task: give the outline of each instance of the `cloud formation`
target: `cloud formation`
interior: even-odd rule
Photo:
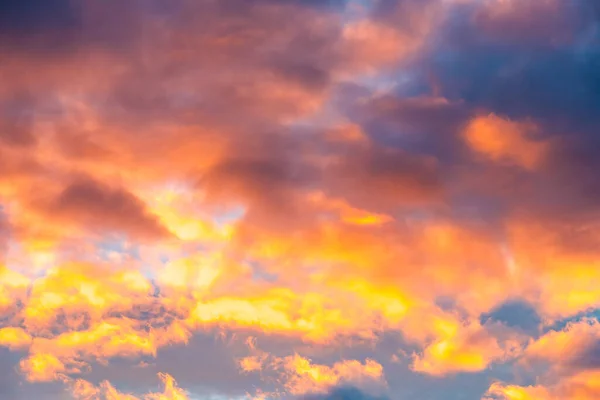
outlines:
[[[327,1],[307,0],[45,1],[0,2],[0,373],[0,395],[10,399],[149,400],[185,400],[199,398],[270,399],[400,399],[404,398],[589,399],[598,397],[599,224],[598,138],[600,90],[599,7],[585,0],[363,0]]]

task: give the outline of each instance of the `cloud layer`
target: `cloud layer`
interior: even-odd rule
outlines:
[[[0,264],[0,397],[10,399],[140,400],[247,399],[592,399],[600,396],[597,373],[600,239],[598,166],[600,83],[600,9],[592,1],[526,0],[313,0],[31,1],[0,1]]]

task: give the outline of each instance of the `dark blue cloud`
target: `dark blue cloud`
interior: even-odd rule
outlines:
[[[418,69],[435,75],[440,89],[445,96],[463,100],[473,107],[480,107],[515,118],[530,117],[562,124],[571,128],[586,123],[598,123],[600,117],[597,112],[600,101],[600,32],[597,21],[588,15],[595,13],[585,1],[565,2],[564,11],[569,17],[569,39],[558,43],[541,39],[533,42],[527,40],[527,35],[535,32],[523,32],[519,41],[511,41],[501,34],[494,35],[482,32],[483,28],[474,21],[472,13],[457,13],[439,33],[436,44],[425,56]],[[551,28],[555,30],[562,29],[558,21]],[[533,31],[535,27],[528,27]]]
[[[74,39],[82,34],[83,22],[81,10],[77,2],[69,0],[0,0],[0,49],[23,52],[27,53],[33,51],[51,53],[72,47]]]
[[[314,395],[302,397],[303,400],[387,400],[387,397],[380,397],[371,395],[364,392],[356,388],[350,387],[340,387],[332,389],[330,392],[320,395]]]
[[[62,57],[85,50],[92,50],[98,48],[114,50],[131,50],[131,45],[136,42],[141,32],[139,22],[149,7],[142,7],[138,2],[127,0],[118,2],[90,0],[85,2],[76,0],[0,0],[0,48],[17,54],[33,56],[55,56]]]
[[[599,117],[597,112],[600,101],[600,48],[591,47],[583,50],[567,49],[551,51],[533,51],[493,48],[482,44],[461,51],[457,54],[448,54],[446,58],[438,62],[434,67],[443,84],[444,91],[451,97],[463,99],[473,106],[482,107],[515,118],[533,117],[539,120],[557,122],[564,127],[575,127],[599,123]]]
[[[78,26],[80,19],[80,11],[74,1],[70,0],[0,0],[0,32],[4,34],[9,33],[20,35],[29,35],[38,34],[50,29],[68,29]]]
[[[538,330],[541,323],[541,319],[534,308],[529,304],[523,301],[513,300],[504,303],[487,313],[483,314],[481,318],[482,323],[491,322],[500,322],[510,327],[518,328],[528,333],[535,334]]]
[[[524,214],[549,221],[574,222],[597,210],[600,203],[600,182],[597,178],[600,161],[600,24],[598,2],[573,1],[559,4],[559,12],[546,19],[524,11],[494,22],[498,26],[488,31],[481,23],[481,5],[456,6],[419,58],[408,67],[398,71],[400,85],[394,94],[383,99],[349,105],[349,115],[378,141],[416,153],[434,155],[442,167],[446,188],[460,188],[460,192],[451,195],[462,205],[466,200],[485,221],[499,220],[508,213]],[[536,172],[527,172],[517,168],[481,163],[465,145],[460,135],[462,129],[472,116],[491,113],[515,120],[531,120],[539,126],[542,135],[553,140],[553,145],[542,166]],[[383,17],[416,3],[408,1],[381,1],[378,11]],[[549,38],[536,32],[536,26],[523,23],[528,18],[543,23],[546,30],[560,32],[560,37]],[[434,94],[445,97],[450,103],[413,102],[415,96],[430,96]],[[499,192],[500,181],[504,185],[523,189],[524,196],[506,196]],[[491,178],[483,182],[474,176],[468,186],[463,178],[471,170]],[[518,40],[506,34],[520,28]]]

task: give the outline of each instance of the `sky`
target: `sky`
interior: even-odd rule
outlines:
[[[600,391],[600,2],[591,0],[0,0],[0,400],[598,400]]]

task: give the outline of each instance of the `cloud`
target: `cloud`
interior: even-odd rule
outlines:
[[[578,322],[570,322],[561,330],[551,330],[529,345],[524,355],[524,361],[529,362],[542,361],[552,363],[554,368],[559,369],[567,368],[572,369],[583,369],[594,368],[598,362],[597,358],[598,336],[598,321],[591,319],[585,319]]]
[[[522,399],[546,399],[565,398],[581,400],[591,399],[598,396],[597,375],[596,369],[598,364],[597,350],[598,344],[598,322],[594,319],[584,319],[577,321],[569,322],[561,329],[552,329],[537,339],[531,341],[522,356],[521,363],[545,372],[537,385],[525,386],[514,385],[501,382],[494,382],[491,386],[483,399],[499,399],[503,400]]]
[[[590,400],[596,398],[600,392],[597,384],[598,376],[595,371],[587,371],[568,378],[548,387],[540,386],[527,386],[523,387],[515,385],[508,385],[501,383],[494,383],[490,388],[483,400],[511,400],[522,399],[526,400],[533,399],[548,400],[552,399],[565,398],[577,400]]]
[[[140,397],[120,392],[107,381],[103,382],[97,387],[86,381],[82,380],[76,380],[70,383],[72,388],[72,393],[75,400],[90,400],[98,398],[105,398],[113,400],[189,400],[185,391],[179,388],[174,380],[170,375],[162,373],[158,375],[164,387],[163,393],[149,393]]]
[[[482,399],[483,400],[508,400],[523,399],[521,400],[538,399],[542,400],[552,398],[546,389],[542,387],[536,386],[522,387],[514,385],[507,385],[497,382],[492,385]]]
[[[21,370],[26,374],[26,379],[31,382],[46,382],[63,380],[65,376],[64,373],[75,373],[79,372],[77,368],[68,369],[63,362],[52,354],[39,353],[25,359],[21,359],[20,366]]]
[[[501,305],[487,314],[482,315],[483,321],[498,321],[508,326],[515,327],[522,329],[525,331],[534,332],[539,330],[542,322],[534,307],[533,306],[522,301],[512,300]]]
[[[481,396],[491,381],[488,398],[575,398],[596,395],[597,323],[590,317],[598,306],[598,142],[597,9],[584,1],[410,0],[347,1],[191,0],[106,3],[94,0],[85,3],[50,1],[0,2],[0,47],[3,51],[0,96],[0,348],[15,379],[0,397],[64,399],[64,389],[85,398],[172,399],[221,396],[339,398],[415,397],[420,387],[452,399],[451,387],[464,386],[465,396]],[[160,371],[164,389],[148,391]],[[557,326],[585,314],[589,319]],[[534,373],[540,380],[516,379]]]
[[[68,220],[80,220],[84,223],[100,225],[105,224],[108,229],[115,228],[125,232],[129,231],[150,236],[162,236],[168,233],[161,227],[145,209],[143,203],[133,195],[120,188],[111,188],[90,180],[77,180],[66,187],[49,207],[48,212]]]
[[[24,35],[34,35],[40,31],[49,31],[73,28],[77,27],[78,17],[78,8],[72,3],[66,0],[54,0],[47,2],[32,0],[17,3],[9,1],[2,1],[0,4],[2,19],[3,34]]]
[[[8,348],[12,350],[20,349],[24,348],[28,348],[32,340],[30,336],[26,331],[21,328],[11,327],[8,327],[0,329],[0,345]]]
[[[323,395],[317,396],[313,396],[303,397],[303,399],[310,400],[335,400],[333,399],[342,400],[355,400],[366,399],[364,400],[373,399],[383,399],[386,397],[376,397],[362,392],[358,389],[349,387],[343,387],[339,388],[335,388],[328,393]]]
[[[464,133],[465,140],[472,149],[495,162],[510,162],[528,169],[534,168],[540,161],[543,157],[545,152],[545,144],[533,141],[526,136],[536,132],[537,128],[533,125],[525,122],[517,123],[504,120],[492,114],[492,115],[479,117],[472,120],[467,126]]]
[[[480,30],[495,38],[516,43],[525,41],[542,42],[557,45],[573,39],[573,34],[576,30],[582,17],[578,4],[566,4],[559,1],[526,1],[522,2],[495,0],[483,1],[483,6],[476,9],[474,17],[475,23]]]
[[[381,364],[368,358],[363,364],[357,360],[342,360],[331,366],[316,364],[310,360],[297,354],[285,357],[279,357],[258,351],[258,355],[243,358],[239,360],[239,366],[244,373],[254,373],[258,372],[265,373],[270,370],[278,375],[277,379],[283,384],[286,393],[296,396],[307,394],[315,394],[324,393],[341,385],[372,385],[385,387],[386,383]]]
[[[442,376],[462,371],[475,372],[485,370],[492,362],[501,362],[511,358],[520,352],[521,344],[518,335],[505,334],[496,336],[490,327],[482,327],[475,323],[462,329],[458,329],[456,325],[449,324],[439,326],[443,332],[439,338],[425,348],[422,355],[415,355],[412,366],[415,371],[438,376]]]

